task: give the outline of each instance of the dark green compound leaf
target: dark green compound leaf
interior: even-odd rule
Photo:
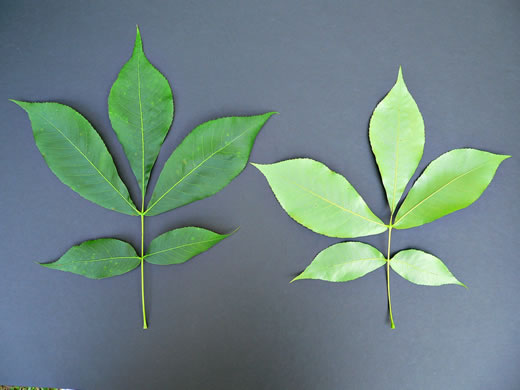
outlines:
[[[174,151],[165,164],[154,190],[145,215],[156,215],[207,197],[212,195],[224,188],[243,170],[247,162],[257,135],[269,118],[275,113],[272,112],[260,115],[243,117],[227,117],[209,121],[200,125],[193,130]]]
[[[184,227],[167,232],[159,236],[152,241],[146,255],[144,257],[147,262],[158,265],[167,265],[183,263],[195,256],[209,249],[232,234],[221,235],[206,229],[195,227]]]
[[[137,210],[130,197],[126,187],[120,178],[112,158],[100,136],[83,116],[68,106],[57,103],[33,103],[11,100],[27,112],[31,121],[35,141],[49,167],[61,181],[83,197],[106,208],[130,215],[138,215]]]
[[[157,158],[159,151],[172,123],[174,110],[172,91],[166,78],[149,62],[144,53],[139,28],[137,32],[134,50],[131,58],[122,68],[111,90],[108,101],[110,119],[115,132],[125,151],[144,197],[151,170]]]
[[[86,119],[70,107],[56,103],[32,103],[12,100],[28,112],[37,145],[49,166],[61,181],[86,198],[104,207],[131,215],[139,215],[141,223],[141,242],[140,255],[127,243],[113,239],[92,240],[72,248],[56,262],[41,265],[46,267],[76,273],[91,278],[105,278],[122,274],[141,265],[141,294],[143,318],[143,328],[147,329],[144,292],[144,261],[154,264],[179,264],[208,249],[230,235],[221,235],[204,229],[191,227],[179,229],[163,234],[152,241],[147,255],[143,254],[144,240],[144,215],[155,215],[214,194],[224,187],[244,169],[257,135],[273,112],[255,116],[222,118],[204,123],[192,131],[172,154],[161,173],[148,209],[144,210],[144,200],[151,171],[173,119],[174,108],[172,91],[166,78],[149,62],[144,53],[138,28],[133,53],[129,61],[124,65],[112,87],[108,100],[110,120],[127,156],[141,190],[141,211],[134,205],[125,186],[119,177],[114,163],[101,138]]]
[[[128,272],[139,266],[141,259],[137,255],[135,249],[128,243],[117,239],[109,238],[104,238],[84,242],[77,246],[71,248],[55,262],[40,264],[45,267],[73,273],[94,279],[101,279],[120,275]]]
[[[319,279],[332,282],[344,282],[353,280],[361,277],[372,271],[386,265],[386,259],[380,251],[370,245],[359,242],[345,242],[333,245],[320,252],[306,269],[293,280],[308,279]]]
[[[455,278],[443,262],[436,257],[428,253],[414,249],[399,251],[390,261],[390,266],[394,271],[407,280],[415,284],[431,286],[438,286],[448,284],[454,284],[467,287]]]

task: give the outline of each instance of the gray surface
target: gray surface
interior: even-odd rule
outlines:
[[[0,106],[1,206],[0,383],[73,387],[81,389],[392,389],[519,389],[520,385],[518,329],[520,325],[518,239],[520,46],[519,1],[320,1],[190,1],[30,2],[18,0],[0,4]],[[393,250],[414,246],[437,254],[470,289],[453,286],[430,288],[413,285],[392,274],[392,294],[397,330],[390,330],[387,321],[385,274],[382,269],[352,283],[334,284],[309,280],[289,285],[288,281],[308,264],[317,252],[338,241],[317,235],[292,221],[280,208],[262,176],[250,165],[231,185],[213,197],[147,220],[146,241],[171,228],[195,224],[225,233],[240,225],[239,233],[183,266],[148,266],[144,269],[150,330],[141,330],[139,271],[100,282],[38,267],[33,262],[53,260],[77,242],[110,235],[139,245],[139,219],[111,212],[84,200],[56,179],[36,149],[27,116],[6,98],[59,101],[74,106],[96,126],[115,155],[120,172],[137,200],[137,186],[110,126],[106,106],[110,86],[131,52],[136,22],[140,25],[147,55],[171,81],[176,101],[176,117],[157,164],[160,169],[171,151],[196,124],[216,116],[279,111],[258,137],[251,160],[266,163],[298,156],[315,157],[348,177],[379,217],[388,218],[384,195],[368,143],[367,126],[372,109],[394,83],[399,63],[403,65],[405,78],[426,122],[426,147],[420,169],[439,154],[457,147],[475,147],[515,156],[506,161],[481,199],[467,209],[420,228],[395,232]],[[364,240],[384,250],[386,234]]]

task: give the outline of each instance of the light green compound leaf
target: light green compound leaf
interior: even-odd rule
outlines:
[[[456,279],[440,259],[432,255],[422,251],[413,249],[399,251],[390,261],[390,266],[394,271],[407,280],[413,283],[421,285],[436,286],[448,284],[455,284],[467,287]]]
[[[145,215],[156,215],[213,195],[224,187],[243,170],[247,162],[257,135],[268,119],[275,113],[271,112],[262,115],[242,117],[227,117],[209,121],[198,126],[185,138],[168,159],[161,173],[146,211]]]
[[[232,234],[222,235],[202,228],[194,227],[186,227],[173,230],[165,233],[159,236],[152,241],[145,257],[146,261],[153,264],[161,265],[180,264],[209,249]]]
[[[128,272],[139,266],[141,259],[137,255],[135,249],[129,244],[123,241],[111,238],[100,239],[87,241],[71,248],[59,259],[52,263],[40,264],[45,267],[73,273],[94,279],[100,279],[120,275]]]
[[[123,147],[144,196],[151,171],[159,153],[159,151],[172,123],[174,110],[172,91],[166,78],[149,62],[144,53],[139,28],[137,32],[134,50],[131,58],[122,68],[111,90],[108,101],[109,113],[110,120],[119,140]]]
[[[331,237],[350,238],[376,234],[386,231],[387,227],[369,208],[365,202],[350,183],[342,176],[332,171],[326,166],[320,162],[310,159],[303,159],[288,160],[268,165],[254,164],[266,177],[276,197],[283,208],[294,220],[313,231]]]
[[[367,244],[358,242],[347,242],[335,244],[329,247],[319,253],[305,271],[292,280],[307,279],[319,279],[332,282],[344,282],[353,280],[359,278],[372,271],[386,264],[386,260],[382,253],[375,248]]]
[[[402,71],[400,67],[397,82],[383,100],[377,105],[370,120],[369,133],[370,143],[381,175],[391,212],[393,213],[410,179],[414,173],[422,156],[425,139],[423,119],[417,105],[408,90],[402,76]]]
[[[479,198],[491,181],[498,167],[502,161],[511,156],[500,155],[474,149],[456,149],[442,155],[431,163],[414,184],[396,215],[394,227],[398,229],[404,229],[422,225],[431,222],[448,214],[468,206]]]
[[[62,182],[71,188],[83,197],[99,205],[125,214],[134,215],[138,214],[126,187],[120,178],[112,158],[100,136],[83,116],[68,106],[57,103],[31,103],[12,100],[27,112],[30,118],[36,144],[50,168]]]

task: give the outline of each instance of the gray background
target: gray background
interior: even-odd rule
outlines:
[[[520,41],[520,3],[516,1],[277,1],[17,1],[0,3],[0,156],[1,160],[0,383],[99,389],[502,389],[520,389],[520,310],[518,240]],[[139,245],[139,219],[114,213],[86,201],[63,184],[49,170],[35,146],[27,115],[6,99],[51,100],[69,104],[85,115],[102,134],[134,199],[138,199],[137,185],[109,123],[106,104],[109,88],[131,53],[137,22],[141,27],[146,53],[172,83],[177,113],[152,177],[153,185],[167,156],[195,125],[216,116],[278,111],[258,137],[250,160],[264,164],[302,155],[317,159],[348,177],[378,216],[388,220],[385,198],[367,138],[367,124],[373,108],[394,83],[399,64],[426,122],[426,145],[419,172],[434,158],[455,147],[474,147],[515,156],[505,162],[481,199],[469,208],[417,229],[394,232],[393,251],[413,246],[437,254],[470,289],[453,286],[434,288],[413,285],[392,273],[392,294],[397,330],[391,330],[387,322],[385,274],[383,268],[351,283],[336,284],[314,281],[287,283],[321,250],[340,240],[320,236],[298,225],[281,210],[262,175],[251,166],[216,196],[146,220],[146,242],[170,229],[194,224],[225,233],[241,225],[239,233],[182,266],[144,268],[150,330],[141,330],[139,271],[100,282],[39,267],[33,262],[55,260],[71,246],[88,239],[111,236]],[[383,250],[386,244],[386,234],[363,239]]]

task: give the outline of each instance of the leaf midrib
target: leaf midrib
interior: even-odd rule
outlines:
[[[55,264],[57,265],[55,266],[62,266],[69,265],[77,263],[86,263],[102,261],[107,261],[121,259],[140,259],[140,257],[136,256],[123,256],[119,257],[111,257],[98,259],[80,260],[76,260],[72,262],[62,263],[58,263],[42,264],[46,266],[48,265]]]
[[[305,191],[322,200],[342,210],[352,214],[358,217],[385,227],[387,226],[382,223],[378,222],[363,216],[351,210],[345,208],[333,202],[322,196],[303,186],[297,183],[290,180],[286,179],[288,182],[300,188]]]
[[[140,116],[141,134],[141,145],[142,157],[141,161],[142,165],[141,187],[142,196],[141,211],[144,211],[144,207],[145,189],[146,189],[145,182],[145,154],[144,133],[143,112],[142,108],[141,93],[140,65],[140,53],[138,50],[137,57],[137,70],[138,92],[138,96]]]
[[[399,160],[399,143],[400,121],[400,109],[398,105],[397,110],[397,122],[396,137],[395,158],[394,180],[393,191],[391,210],[391,213],[393,213],[395,209],[396,186],[397,182],[397,175]]]
[[[200,241],[192,243],[184,244],[176,247],[170,248],[155,252],[144,255],[143,258],[159,254],[178,249],[185,247],[192,246],[200,244],[202,244],[210,242],[218,241],[222,239],[221,237],[213,239],[210,240]]]

